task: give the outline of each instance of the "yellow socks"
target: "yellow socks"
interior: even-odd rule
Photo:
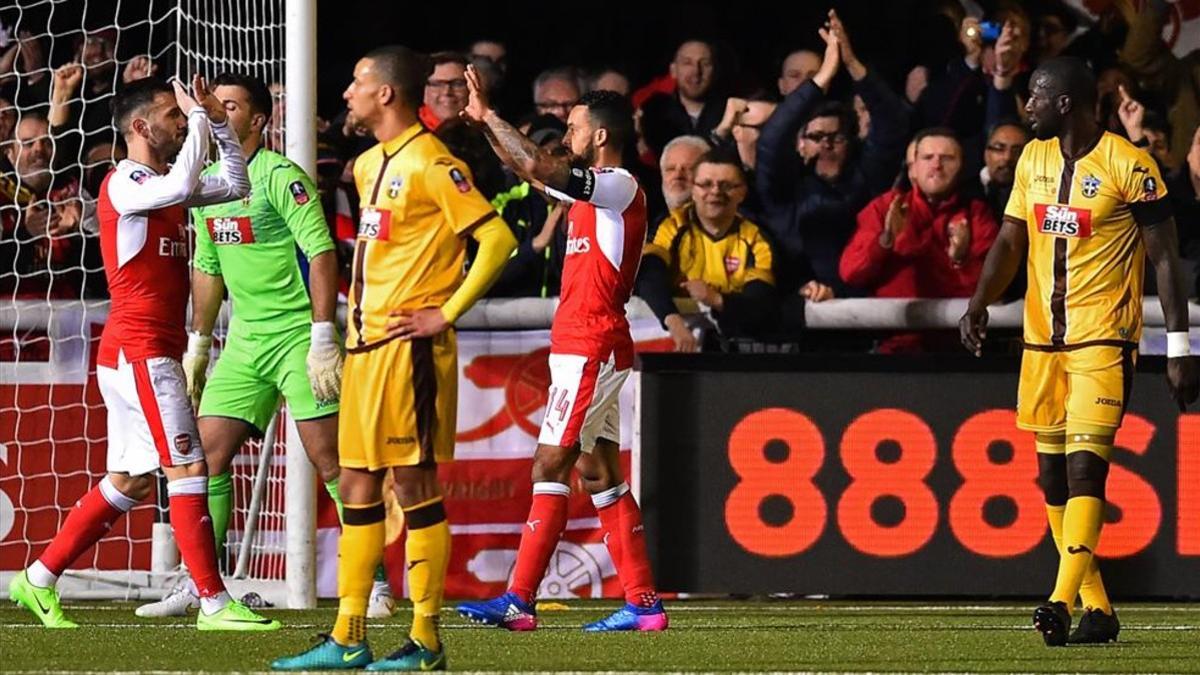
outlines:
[[[1094,562],[1094,552],[1099,539],[1103,516],[1103,500],[1096,497],[1083,496],[1070,498],[1064,510],[1063,521],[1062,548],[1060,554],[1060,563],[1055,588],[1050,597],[1051,602],[1061,601],[1071,607],[1082,585],[1083,579]]]
[[[343,528],[339,543],[338,589],[340,600],[337,617],[331,635],[336,642],[343,645],[352,645],[362,643],[366,636],[365,620],[369,595],[372,587],[375,569],[382,558],[385,532],[385,511],[382,501],[373,504],[361,505],[345,504],[343,511]]]
[[[1098,609],[1107,614],[1112,614],[1112,608],[1097,565],[1094,555],[1081,584],[1079,594],[1085,608]],[[1046,505],[1047,514],[1053,539],[1061,557],[1063,553],[1062,542],[1063,520],[1066,506],[1058,506]],[[1066,604],[1070,607],[1074,607],[1074,599]]]
[[[410,593],[413,604],[413,621],[410,637],[432,651],[439,651],[441,647],[438,626],[451,544],[451,537],[441,496],[403,509],[408,531],[406,541],[406,560]]]

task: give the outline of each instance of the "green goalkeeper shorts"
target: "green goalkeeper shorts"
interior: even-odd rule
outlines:
[[[337,413],[340,408],[336,402],[321,405],[315,400],[307,373],[306,360],[310,343],[310,328],[306,326],[269,336],[250,336],[236,327],[231,330],[202,393],[199,416],[227,417],[243,420],[254,426],[260,433],[264,432],[275,413],[280,395],[286,400],[291,418],[300,421],[318,418]]]

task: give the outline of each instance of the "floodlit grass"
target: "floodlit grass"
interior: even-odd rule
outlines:
[[[1118,609],[1124,627],[1118,644],[1047,649],[1028,621],[1033,604],[764,601],[679,601],[668,603],[672,628],[663,634],[583,634],[578,626],[607,614],[617,603],[571,602],[566,609],[541,611],[543,629],[520,635],[468,624],[447,608],[442,631],[452,670],[576,670],[710,671],[723,670],[982,672],[1200,672],[1200,606],[1129,604]],[[261,634],[201,633],[192,628],[195,619],[141,619],[134,616],[132,603],[69,603],[66,614],[84,625],[77,631],[44,631],[27,613],[10,605],[0,610],[0,672],[93,671],[229,672],[265,670],[273,658],[303,650],[316,633],[329,630],[335,610],[331,604],[313,611],[267,611],[285,623],[282,632]],[[394,620],[369,623],[369,640],[377,656],[384,656],[402,643],[409,615],[401,611]]]

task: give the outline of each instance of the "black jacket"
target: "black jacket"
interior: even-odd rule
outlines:
[[[656,157],[661,155],[663,149],[670,140],[683,135],[698,135],[706,140],[723,118],[726,99],[720,96],[710,96],[706,101],[697,119],[693,122],[676,93],[674,94],[656,94],[642,104],[642,129],[646,142]]]
[[[775,268],[780,291],[789,295],[805,282],[814,279],[833,287],[840,298],[854,293],[840,279],[838,268],[843,248],[856,227],[856,215],[871,199],[889,188],[901,165],[905,145],[909,114],[907,105],[874,73],[870,72],[853,86],[863,99],[871,115],[871,130],[863,146],[857,153],[851,152],[839,177],[833,182],[826,181],[805,164],[796,150],[797,135],[825,94],[814,82],[806,82],[786,97],[763,127],[757,147],[755,182],[766,218],[765,224],[773,238],[777,257]]]

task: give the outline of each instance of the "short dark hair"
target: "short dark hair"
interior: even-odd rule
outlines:
[[[741,177],[745,180],[745,171],[739,155],[733,149],[724,147],[717,147],[703,154],[696,163],[696,167],[702,164],[708,164],[723,165],[735,167]]]
[[[854,140],[857,135],[850,130],[857,130],[857,125],[852,108],[839,101],[827,101],[820,102],[813,111],[805,120],[801,128],[802,132],[814,120],[819,118],[834,117],[839,120],[839,133],[845,134],[850,140]]]
[[[122,134],[128,133],[130,120],[135,114],[141,111],[148,105],[152,103],[159,94],[169,94],[174,96],[174,89],[164,80],[158,77],[147,77],[135,81],[118,90],[114,96],[111,105],[114,119],[114,123]]]
[[[461,66],[465,69],[470,61],[464,54],[454,51],[441,51],[430,54],[429,58],[432,67],[448,63],[455,63]]]
[[[594,125],[607,130],[610,142],[615,149],[622,150],[629,146],[634,140],[633,108],[629,99],[619,93],[607,90],[593,90],[582,95],[577,104],[587,107],[589,115]]]
[[[253,111],[268,116],[272,114],[273,99],[269,89],[263,81],[253,76],[225,72],[219,75],[212,81],[211,86],[235,86],[244,89],[247,93]]]
[[[952,128],[944,126],[927,127],[921,130],[916,133],[913,139],[914,147],[919,147],[920,142],[926,138],[933,137],[939,137],[948,138],[954,141],[962,152],[962,144],[956,133]]]
[[[432,62],[428,56],[401,45],[388,45],[371,50],[363,57],[371,60],[376,67],[376,71],[383,82],[397,89],[403,104],[415,110],[423,100],[426,83],[433,70]]]
[[[1027,138],[1031,135],[1028,127],[1020,118],[1013,116],[1006,116],[1001,118],[992,126],[987,131],[987,137],[989,138],[999,129],[1005,127],[1012,127],[1020,129],[1024,133]]]
[[[1090,116],[1098,99],[1096,78],[1092,71],[1082,59],[1068,56],[1049,59],[1039,64],[1033,76],[1036,81],[1038,72],[1050,80],[1055,95],[1068,95],[1071,99],[1073,108],[1087,111]]]

